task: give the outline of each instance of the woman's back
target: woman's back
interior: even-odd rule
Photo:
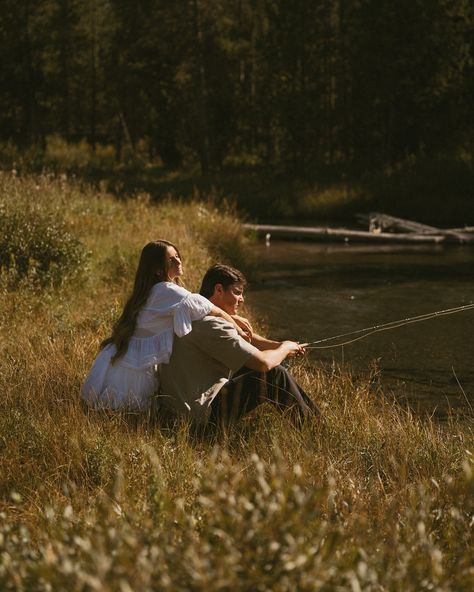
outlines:
[[[117,352],[115,345],[110,343],[99,353],[82,388],[82,396],[86,401],[95,406],[110,408],[132,407],[142,410],[149,406],[151,396],[158,390],[157,366],[168,363],[172,352],[174,333],[181,337],[192,331],[192,321],[203,318],[211,311],[212,305],[207,299],[197,294],[193,294],[172,282],[159,282],[154,285],[146,302],[138,315],[134,332],[130,338],[125,352],[116,362],[111,361]]]

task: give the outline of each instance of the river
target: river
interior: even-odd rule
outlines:
[[[257,263],[257,276],[247,290],[246,299],[259,320],[271,328],[269,335],[277,339],[293,339],[301,342],[312,341],[422,314],[474,303],[474,248],[470,246],[421,246],[332,244],[274,241],[268,247],[261,243],[256,247]],[[465,412],[474,408],[474,353],[471,339],[474,333],[474,309],[375,334],[353,344],[308,352],[310,359],[325,364],[335,361],[356,372],[365,372],[374,359],[377,363],[384,388],[400,399],[405,399],[417,410],[445,416],[448,409]]]

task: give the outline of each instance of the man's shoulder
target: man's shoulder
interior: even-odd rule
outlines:
[[[202,319],[193,322],[192,331],[183,337],[176,340],[173,349],[172,359],[177,363],[183,363],[183,356],[187,357],[196,355],[200,352],[196,360],[205,365],[206,356],[209,356],[230,370],[236,370],[244,365],[250,356],[255,355],[257,350],[239,336],[233,324],[222,319],[211,316],[207,316]]]
[[[193,322],[193,329],[191,333],[195,333],[195,335],[201,334],[220,333],[225,333],[237,338],[238,334],[233,324],[230,323],[224,319],[217,317],[208,315],[201,319]]]
[[[257,351],[255,347],[240,337],[234,325],[223,319],[210,316],[206,316],[201,320],[193,322],[193,329],[186,337],[190,338],[196,346],[204,347],[208,346],[212,348],[235,350],[239,350],[249,355],[254,355]]]

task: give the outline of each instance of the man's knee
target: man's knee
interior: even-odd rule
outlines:
[[[271,381],[274,385],[279,386],[285,387],[285,385],[296,384],[295,379],[291,375],[287,369],[282,365],[278,365],[271,370],[270,369],[271,377]]]
[[[290,375],[288,371],[283,365],[279,364],[269,371],[269,373],[271,373],[276,377],[282,377],[286,378]]]

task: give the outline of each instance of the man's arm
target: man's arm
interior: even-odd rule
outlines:
[[[278,348],[282,343],[282,342],[269,339],[255,333],[249,321],[243,317],[236,315],[231,316],[235,322],[245,331],[250,334],[250,343],[261,351]]]
[[[283,341],[279,346],[274,349],[270,349],[262,351],[258,351],[251,355],[245,364],[246,367],[256,371],[265,372],[270,370],[282,362],[287,356],[293,356],[304,353],[304,347],[293,341]]]
[[[277,348],[261,351],[254,346],[239,337],[234,327],[222,319],[209,316],[202,320],[193,322],[193,331],[183,338],[191,341],[199,348],[215,359],[224,364],[231,370],[236,370],[243,366],[255,370],[264,372],[270,370],[282,362],[286,357],[304,353],[304,347],[293,341],[283,341]]]
[[[269,339],[255,333],[252,333],[251,342],[256,348],[262,351],[276,349],[283,344],[282,342]]]

